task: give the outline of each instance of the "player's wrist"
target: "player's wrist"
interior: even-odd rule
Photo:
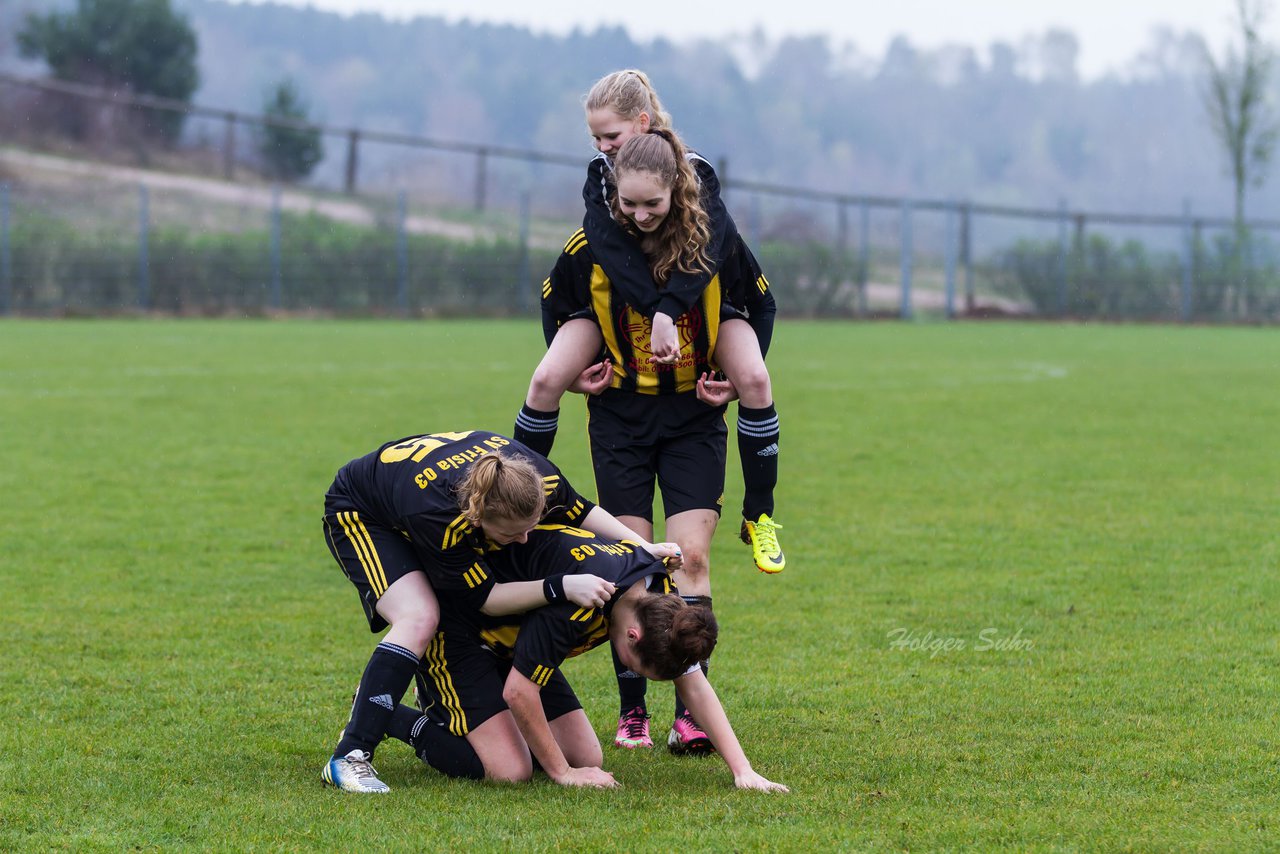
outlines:
[[[544,597],[548,603],[556,603],[565,601],[566,598],[564,584],[565,578],[565,574],[557,574],[544,579],[543,584],[543,593]]]

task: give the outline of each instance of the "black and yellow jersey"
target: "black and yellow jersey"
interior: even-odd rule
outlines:
[[[660,311],[675,319],[693,308],[710,281],[711,274],[674,271],[663,289],[654,288],[639,242],[612,218],[609,201],[613,193],[611,160],[600,152],[589,162],[583,194],[586,209],[582,228],[592,244],[597,258],[625,300],[647,318]],[[715,271],[719,271],[738,238],[738,231],[721,198],[719,178],[710,162],[695,152],[689,151],[686,156],[698,179],[701,205],[707,215],[711,234],[708,250]]]
[[[617,589],[611,601],[602,608],[584,608],[571,603],[549,604],[526,614],[503,617],[478,617],[481,641],[498,656],[513,660],[513,667],[534,682],[544,686],[566,658],[578,655],[606,642],[612,605],[633,585],[640,582],[656,593],[677,593],[664,564],[637,543],[607,539],[581,529],[560,525],[541,525],[529,534],[527,543],[510,545],[494,556],[490,565],[498,582],[536,580],[559,574],[592,574],[613,582]]]
[[[675,320],[681,351],[675,365],[659,365],[650,362],[651,320],[625,300],[598,263],[583,231],[579,229],[569,240],[543,288],[543,311],[556,319],[557,326],[571,317],[591,316],[600,328],[614,371],[611,387],[644,394],[667,394],[693,391],[701,373],[718,370],[713,359],[723,299],[720,275],[714,276],[693,308]]]
[[[360,515],[401,533],[421,557],[423,569],[437,593],[456,592],[473,601],[482,603],[495,582],[488,564],[492,556],[501,550],[468,523],[459,506],[456,490],[472,462],[489,454],[518,455],[527,459],[543,476],[546,505],[544,520],[549,523],[579,524],[595,505],[578,494],[553,463],[515,440],[487,431],[439,432],[409,437],[384,444],[374,452],[349,462],[339,471],[330,490],[352,503]]]

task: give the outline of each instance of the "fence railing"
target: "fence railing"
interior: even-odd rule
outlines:
[[[1064,200],[1052,209],[807,189],[736,178],[722,159],[718,165],[726,198],[743,233],[761,256],[772,281],[783,284],[782,308],[787,309],[786,289],[792,289],[805,313],[913,316],[920,307],[949,316],[1001,313],[1070,316],[1137,316],[1171,320],[1280,320],[1280,283],[1268,234],[1280,230],[1280,220],[1250,220],[1244,246],[1230,218],[1194,215],[1188,202],[1177,215],[1072,211]],[[102,108],[176,111],[223,124],[220,178],[233,181],[241,170],[237,127],[273,126],[311,130],[346,143],[340,190],[356,199],[373,200],[378,195],[360,186],[362,146],[375,145],[472,159],[470,206],[476,213],[490,212],[492,187],[522,186],[510,204],[517,212],[499,237],[514,246],[509,269],[485,264],[465,276],[496,276],[510,284],[513,309],[530,310],[543,268],[535,266],[534,216],[529,200],[535,176],[489,182],[494,161],[582,170],[584,157],[283,119],[104,90],[64,81],[31,79],[0,74],[1,85],[94,103]],[[58,299],[29,299],[32,255],[26,233],[14,224],[43,203],[35,198],[17,199],[6,185],[0,188],[0,312],[58,310]],[[436,309],[424,302],[431,286],[414,287],[415,232],[404,186],[392,190],[396,212],[373,217],[388,236],[390,259],[377,262],[393,270],[394,299],[359,299],[346,310],[376,307],[404,312]],[[291,229],[277,188],[265,223],[266,259],[249,263],[264,267],[263,307],[285,309]],[[138,309],[156,307],[152,292],[160,260],[155,257],[151,195],[145,180],[137,189],[135,273]],[[567,206],[556,218],[572,221],[577,187],[556,177]],[[1134,233],[1163,250],[1133,251]],[[794,221],[801,210],[802,235],[790,234],[780,223]],[[467,184],[459,169],[449,168],[449,179]],[[40,274],[50,295],[50,264]],[[111,299],[92,301],[109,311]],[[77,270],[92,264],[89,251]],[[122,255],[101,269],[123,264]],[[294,280],[288,286],[295,291],[306,283]],[[797,251],[815,257],[797,261]]]

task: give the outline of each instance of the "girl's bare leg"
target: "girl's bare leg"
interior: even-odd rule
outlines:
[[[516,419],[513,438],[544,456],[550,455],[558,426],[559,402],[564,393],[590,365],[600,349],[603,338],[595,323],[586,319],[573,319],[561,326],[546,353],[535,370],[523,406]]]

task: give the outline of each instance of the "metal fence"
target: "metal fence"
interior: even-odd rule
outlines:
[[[583,157],[303,123],[118,94],[58,81],[38,81],[0,75],[4,136],[24,146],[0,149],[0,314],[44,315],[158,311],[185,314],[308,312],[351,314],[525,313],[536,311],[538,287],[580,215]],[[726,202],[773,283],[782,312],[820,316],[967,317],[1000,315],[1193,321],[1280,321],[1280,275],[1272,237],[1280,222],[1252,220],[1242,234],[1230,220],[1183,211],[1163,216],[1071,210],[1065,201],[1048,209],[803,189],[740,179],[719,161]],[[313,129],[341,142],[342,156],[303,188],[270,186],[252,168],[253,129],[270,124]],[[97,167],[31,149],[48,148],[49,130],[13,116],[48,114],[50,100],[93,105]],[[189,116],[180,159],[129,129],[128,110],[181,110]]]

